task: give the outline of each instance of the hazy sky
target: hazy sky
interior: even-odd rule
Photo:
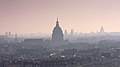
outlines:
[[[62,27],[63,31],[66,30],[70,31],[70,29],[74,29],[77,32],[90,32],[93,30],[95,33],[98,29],[98,32],[101,25],[105,28],[105,31],[110,32],[114,31],[119,32],[120,30],[120,0],[0,0],[0,33],[7,32],[5,31],[10,31],[14,33],[51,33],[54,26],[55,26],[56,18],[59,17],[60,26]]]

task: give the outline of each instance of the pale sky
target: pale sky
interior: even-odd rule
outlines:
[[[3,32],[9,31],[15,33],[52,33],[52,30],[55,25],[55,23],[58,16],[59,18],[60,25],[64,32],[65,29],[66,30],[71,31],[69,30],[73,29],[77,32],[90,32],[93,30],[95,33],[102,26],[104,27],[105,31],[110,32],[120,32],[120,0],[0,0],[0,33],[5,33]]]

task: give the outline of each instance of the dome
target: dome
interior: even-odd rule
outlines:
[[[63,40],[63,33],[61,28],[60,28],[58,20],[56,21],[56,25],[53,30],[52,37],[52,41],[56,43],[56,44],[60,44]]]
[[[103,33],[104,31],[104,29],[101,25],[100,32]]]

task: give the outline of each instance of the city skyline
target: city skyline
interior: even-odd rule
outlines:
[[[74,29],[75,32],[83,32],[83,33],[95,32],[99,31],[100,28],[102,25],[106,32],[119,32],[120,30],[120,18],[119,20],[120,14],[120,3],[119,5],[120,1],[118,0],[89,0],[91,1],[85,0],[50,0],[28,0],[30,1],[24,0],[17,0],[19,1],[14,0],[8,1],[10,0],[3,1],[5,0],[1,0],[0,3],[0,28],[0,33],[9,32],[9,31],[15,33],[47,33],[51,34],[53,32],[51,32],[55,24],[57,17],[59,18],[60,25],[64,32],[64,30],[66,30],[71,31],[69,30]]]

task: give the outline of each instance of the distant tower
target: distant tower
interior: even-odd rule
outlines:
[[[11,36],[11,32],[9,32],[10,37]]]
[[[100,33],[104,33],[104,29],[101,25],[100,32]]]
[[[55,43],[53,44],[57,46],[63,43],[64,40],[63,35],[62,29],[60,28],[58,19],[57,17],[56,25],[53,30],[52,37],[52,42]]]
[[[74,30],[72,28],[71,30],[71,35],[75,34],[74,33]]]
[[[5,32],[6,37],[7,36],[11,36],[12,35],[11,32]]]
[[[8,36],[8,32],[5,32],[5,35]]]
[[[17,38],[17,34],[15,34],[15,38]]]

